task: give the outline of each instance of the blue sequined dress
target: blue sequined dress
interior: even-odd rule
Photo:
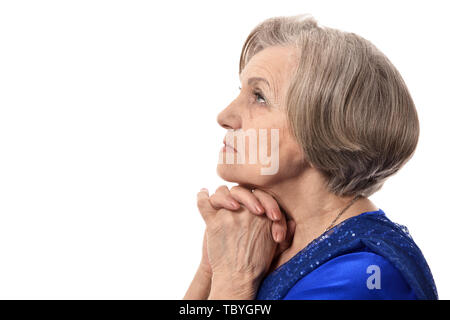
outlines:
[[[260,300],[317,299],[325,300],[332,299],[438,299],[437,290],[431,272],[425,259],[406,228],[389,220],[383,210],[366,212],[346,220],[329,230],[313,241],[288,261],[267,275],[260,285],[256,299]]]

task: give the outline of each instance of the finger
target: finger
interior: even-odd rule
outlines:
[[[201,188],[200,191],[205,192],[209,197],[209,192],[207,188]]]
[[[251,191],[243,187],[239,186],[235,186],[231,188],[230,192],[232,197],[247,208],[253,213],[259,215],[263,214],[264,212],[264,208],[259,201]]]
[[[292,242],[294,237],[296,225],[294,221],[293,220],[289,220],[288,222],[287,220],[287,234],[285,240],[280,243],[277,247],[276,254],[275,252],[275,257],[277,257],[292,245]]]
[[[274,240],[278,243],[280,243],[285,240],[285,239],[287,232],[287,227],[286,220],[284,215],[281,215],[281,219],[277,221],[274,221],[272,225],[272,233]]]
[[[231,210],[236,210],[240,208],[240,205],[238,201],[237,201],[232,197],[230,192],[227,186],[220,186],[216,191],[209,199],[210,202],[213,207],[217,210],[223,208],[225,208]]]
[[[278,221],[281,219],[282,215],[281,211],[277,202],[271,195],[261,190],[257,189],[253,190],[253,195],[257,198],[264,208],[267,216],[273,221]]]
[[[207,189],[203,188],[197,194],[197,206],[205,222],[209,219],[210,216],[216,212],[216,211],[212,206],[209,201],[209,193]]]
[[[278,248],[278,252],[281,253],[291,246],[292,242],[295,232],[296,224],[294,220],[290,220],[288,221],[287,222],[287,233],[284,241],[279,244]]]

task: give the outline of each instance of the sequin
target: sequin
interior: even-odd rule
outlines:
[[[293,286],[310,272],[326,262],[340,255],[357,251],[362,247],[366,247],[375,253],[382,256],[393,264],[402,274],[404,278],[419,299],[437,299],[438,295],[432,275],[427,263],[420,250],[414,242],[406,227],[393,222],[387,218],[383,210],[366,212],[346,220],[327,231],[312,242],[288,261],[273,271],[264,279],[259,288],[256,299],[261,300],[275,300],[282,299]]]

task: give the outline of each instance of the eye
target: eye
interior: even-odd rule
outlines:
[[[261,99],[264,101],[262,102],[257,102],[260,104],[266,104],[266,100],[265,98],[260,91],[256,90],[253,90],[252,92],[254,96],[255,96],[257,101],[259,100],[257,99]],[[243,89],[240,86],[239,85],[239,90]]]
[[[264,101],[260,104],[265,104],[266,102],[265,98],[264,97],[261,93],[256,90],[254,90],[253,93],[256,98],[257,102],[259,100],[257,99],[261,99]]]

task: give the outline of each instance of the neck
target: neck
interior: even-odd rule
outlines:
[[[294,236],[291,246],[281,254],[275,266],[275,268],[284,263],[318,237],[322,234],[344,208],[352,201],[355,196],[340,197],[333,194],[326,189],[325,184],[325,180],[318,170],[308,166],[300,175],[290,179],[286,179],[275,185],[261,189],[272,195],[277,201],[286,214],[288,220],[294,220],[296,224]],[[335,225],[351,217],[367,211],[374,211],[378,209],[367,197],[360,197],[349,207],[344,212],[335,223]]]

